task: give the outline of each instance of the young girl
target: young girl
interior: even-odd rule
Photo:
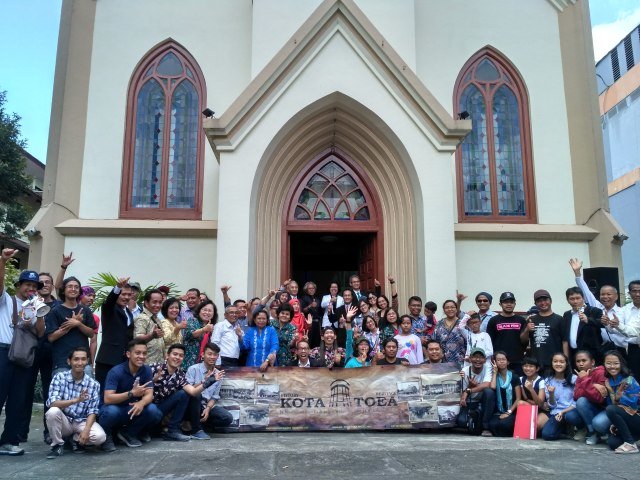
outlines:
[[[593,355],[589,350],[578,350],[575,355],[575,359],[577,379],[574,390],[574,399],[576,403],[576,410],[581,417],[587,428],[586,445],[597,445],[601,436],[607,434],[611,424],[604,410],[604,399],[606,392],[605,384],[606,382],[604,366],[596,367]]]
[[[412,318],[408,315],[402,315],[400,325],[401,332],[394,337],[398,342],[398,350],[397,357],[407,359],[410,365],[414,365],[421,364],[424,360],[421,341],[417,335],[411,334]]]
[[[496,407],[497,413],[489,420],[489,430],[493,436],[509,437],[513,435],[515,420],[515,412],[521,399],[520,379],[517,375],[508,369],[508,360],[505,352],[499,351],[494,354],[491,388],[496,391]]]
[[[356,350],[357,354],[348,361],[345,368],[358,368],[370,366],[370,362],[369,355],[371,348],[368,340],[364,337],[360,337],[355,341]]]
[[[634,444],[640,437],[640,417],[638,413],[640,397],[640,387],[637,381],[631,376],[625,361],[617,350],[605,353],[604,364],[607,380],[605,385],[608,391],[606,413],[612,424],[608,441],[608,445],[616,453],[638,453],[638,447]]]
[[[540,366],[538,360],[533,357],[524,357],[522,364],[522,368],[525,375],[520,378],[521,382],[522,399],[519,404],[529,404],[538,406],[538,410],[537,427],[539,433],[546,423],[549,417],[548,412],[542,410],[545,403],[545,381],[539,374]]]
[[[480,332],[481,321],[478,314],[474,313],[470,317],[467,323],[468,328],[470,330],[467,335],[467,341],[464,365],[465,368],[471,365],[469,361],[469,354],[473,348],[480,348],[484,350],[487,360],[486,359],[487,366],[491,367],[491,361],[493,357],[493,345],[490,336],[485,332]]]
[[[570,425],[581,428],[585,425],[575,408],[575,402],[573,396],[576,376],[572,374],[569,364],[568,358],[562,353],[557,353],[552,356],[551,365],[552,375],[545,380],[545,393],[547,400],[546,405],[548,405],[550,412],[550,416],[541,433],[542,438],[546,440],[555,440],[560,438],[563,429],[566,425]]]

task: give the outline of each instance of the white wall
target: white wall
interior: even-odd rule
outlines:
[[[87,283],[89,278],[101,272],[110,272],[117,276],[131,276],[131,281],[138,281],[143,287],[160,283],[174,282],[182,292],[194,286],[213,296],[220,292],[215,289],[214,278],[217,248],[216,239],[184,237],[180,238],[162,237],[158,238],[124,237],[66,237],[64,251],[71,252],[76,260],[69,268],[67,274],[76,276],[82,281],[83,285]]]
[[[574,275],[568,264],[570,258],[576,257],[584,260],[585,267],[589,267],[589,257],[588,244],[584,242],[490,240],[456,240],[456,249],[458,289],[469,297],[463,308],[467,310],[476,308],[473,299],[478,292],[486,291],[492,294],[494,298],[493,308],[499,309],[497,300],[502,292],[509,291],[515,293],[518,311],[526,311],[533,304],[533,293],[539,289],[545,289],[549,291],[554,302],[554,311],[561,313],[568,309],[565,297],[565,289],[575,285]],[[448,296],[453,297],[456,291],[451,291]],[[427,296],[432,299],[431,292],[427,291]],[[443,299],[436,299],[440,304]]]
[[[250,80],[251,0],[191,0],[187,2],[176,2],[172,0],[110,0],[97,2],[87,119],[84,167],[83,171],[80,214],[81,218],[113,219],[118,217],[127,93],[129,81],[137,64],[152,47],[170,37],[185,47],[197,61],[204,75],[207,87],[207,105],[219,115],[233,102]],[[203,202],[203,219],[215,219],[217,212],[217,163],[209,146],[205,140],[205,176]]]
[[[453,91],[456,79],[462,67],[473,54],[489,44],[507,56],[520,72],[528,89],[531,113],[533,152],[539,224],[574,224],[575,219],[567,120],[557,16],[558,12],[546,1],[530,1],[524,2],[497,0],[474,2],[463,0],[416,1],[416,50],[417,74],[445,108],[452,113]]]

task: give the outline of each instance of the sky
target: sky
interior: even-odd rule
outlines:
[[[46,164],[47,145],[60,13],[62,0],[0,0],[0,90],[7,90],[6,112],[16,112],[21,118],[21,134],[27,141],[27,151]],[[640,0],[589,0],[593,33],[595,61],[599,60],[640,23]],[[525,2],[542,0],[507,0]]]

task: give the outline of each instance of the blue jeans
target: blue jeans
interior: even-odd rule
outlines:
[[[99,423],[103,428],[107,435],[112,435],[112,431],[114,427],[122,427],[127,426],[129,434],[135,437],[145,428],[161,422],[163,415],[156,405],[152,403],[144,407],[142,412],[131,421],[128,411],[132,408],[127,401],[126,403],[114,405],[102,405],[99,414]]]
[[[608,434],[611,423],[606,414],[604,407],[592,404],[586,397],[581,397],[576,402],[576,409],[586,426],[589,433],[590,434],[596,433],[600,435],[604,435]]]
[[[542,429],[541,436],[544,440],[557,440],[561,435],[564,425],[568,424],[579,428],[584,426],[584,422],[576,409],[573,409],[564,414],[563,420],[559,422],[555,419],[555,414],[551,414],[549,419]]]
[[[171,412],[172,412],[168,426],[168,431],[179,431],[179,428],[186,411],[189,404],[189,395],[182,389],[175,392],[158,404],[156,404],[158,409],[161,411],[163,416],[165,416]]]
[[[4,429],[0,438],[0,444],[8,443],[14,445],[18,445],[19,441],[18,437],[25,417],[31,407],[27,405],[32,375],[32,368],[25,368],[15,364],[8,359],[9,348],[9,344],[0,344],[0,413],[5,406],[5,418]]]

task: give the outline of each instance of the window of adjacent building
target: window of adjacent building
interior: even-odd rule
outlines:
[[[485,49],[472,57],[463,68],[456,83],[454,102],[455,113],[467,112],[472,123],[472,129],[457,150],[457,179],[459,219],[466,222],[536,222],[533,170],[530,141],[528,100],[524,83],[515,69],[493,49]]]
[[[201,217],[202,193],[202,169],[204,143],[201,112],[205,104],[205,87],[202,74],[194,59],[180,46],[173,42],[165,42],[145,56],[134,72],[129,90],[121,204],[121,218],[140,218],[192,219]]]

